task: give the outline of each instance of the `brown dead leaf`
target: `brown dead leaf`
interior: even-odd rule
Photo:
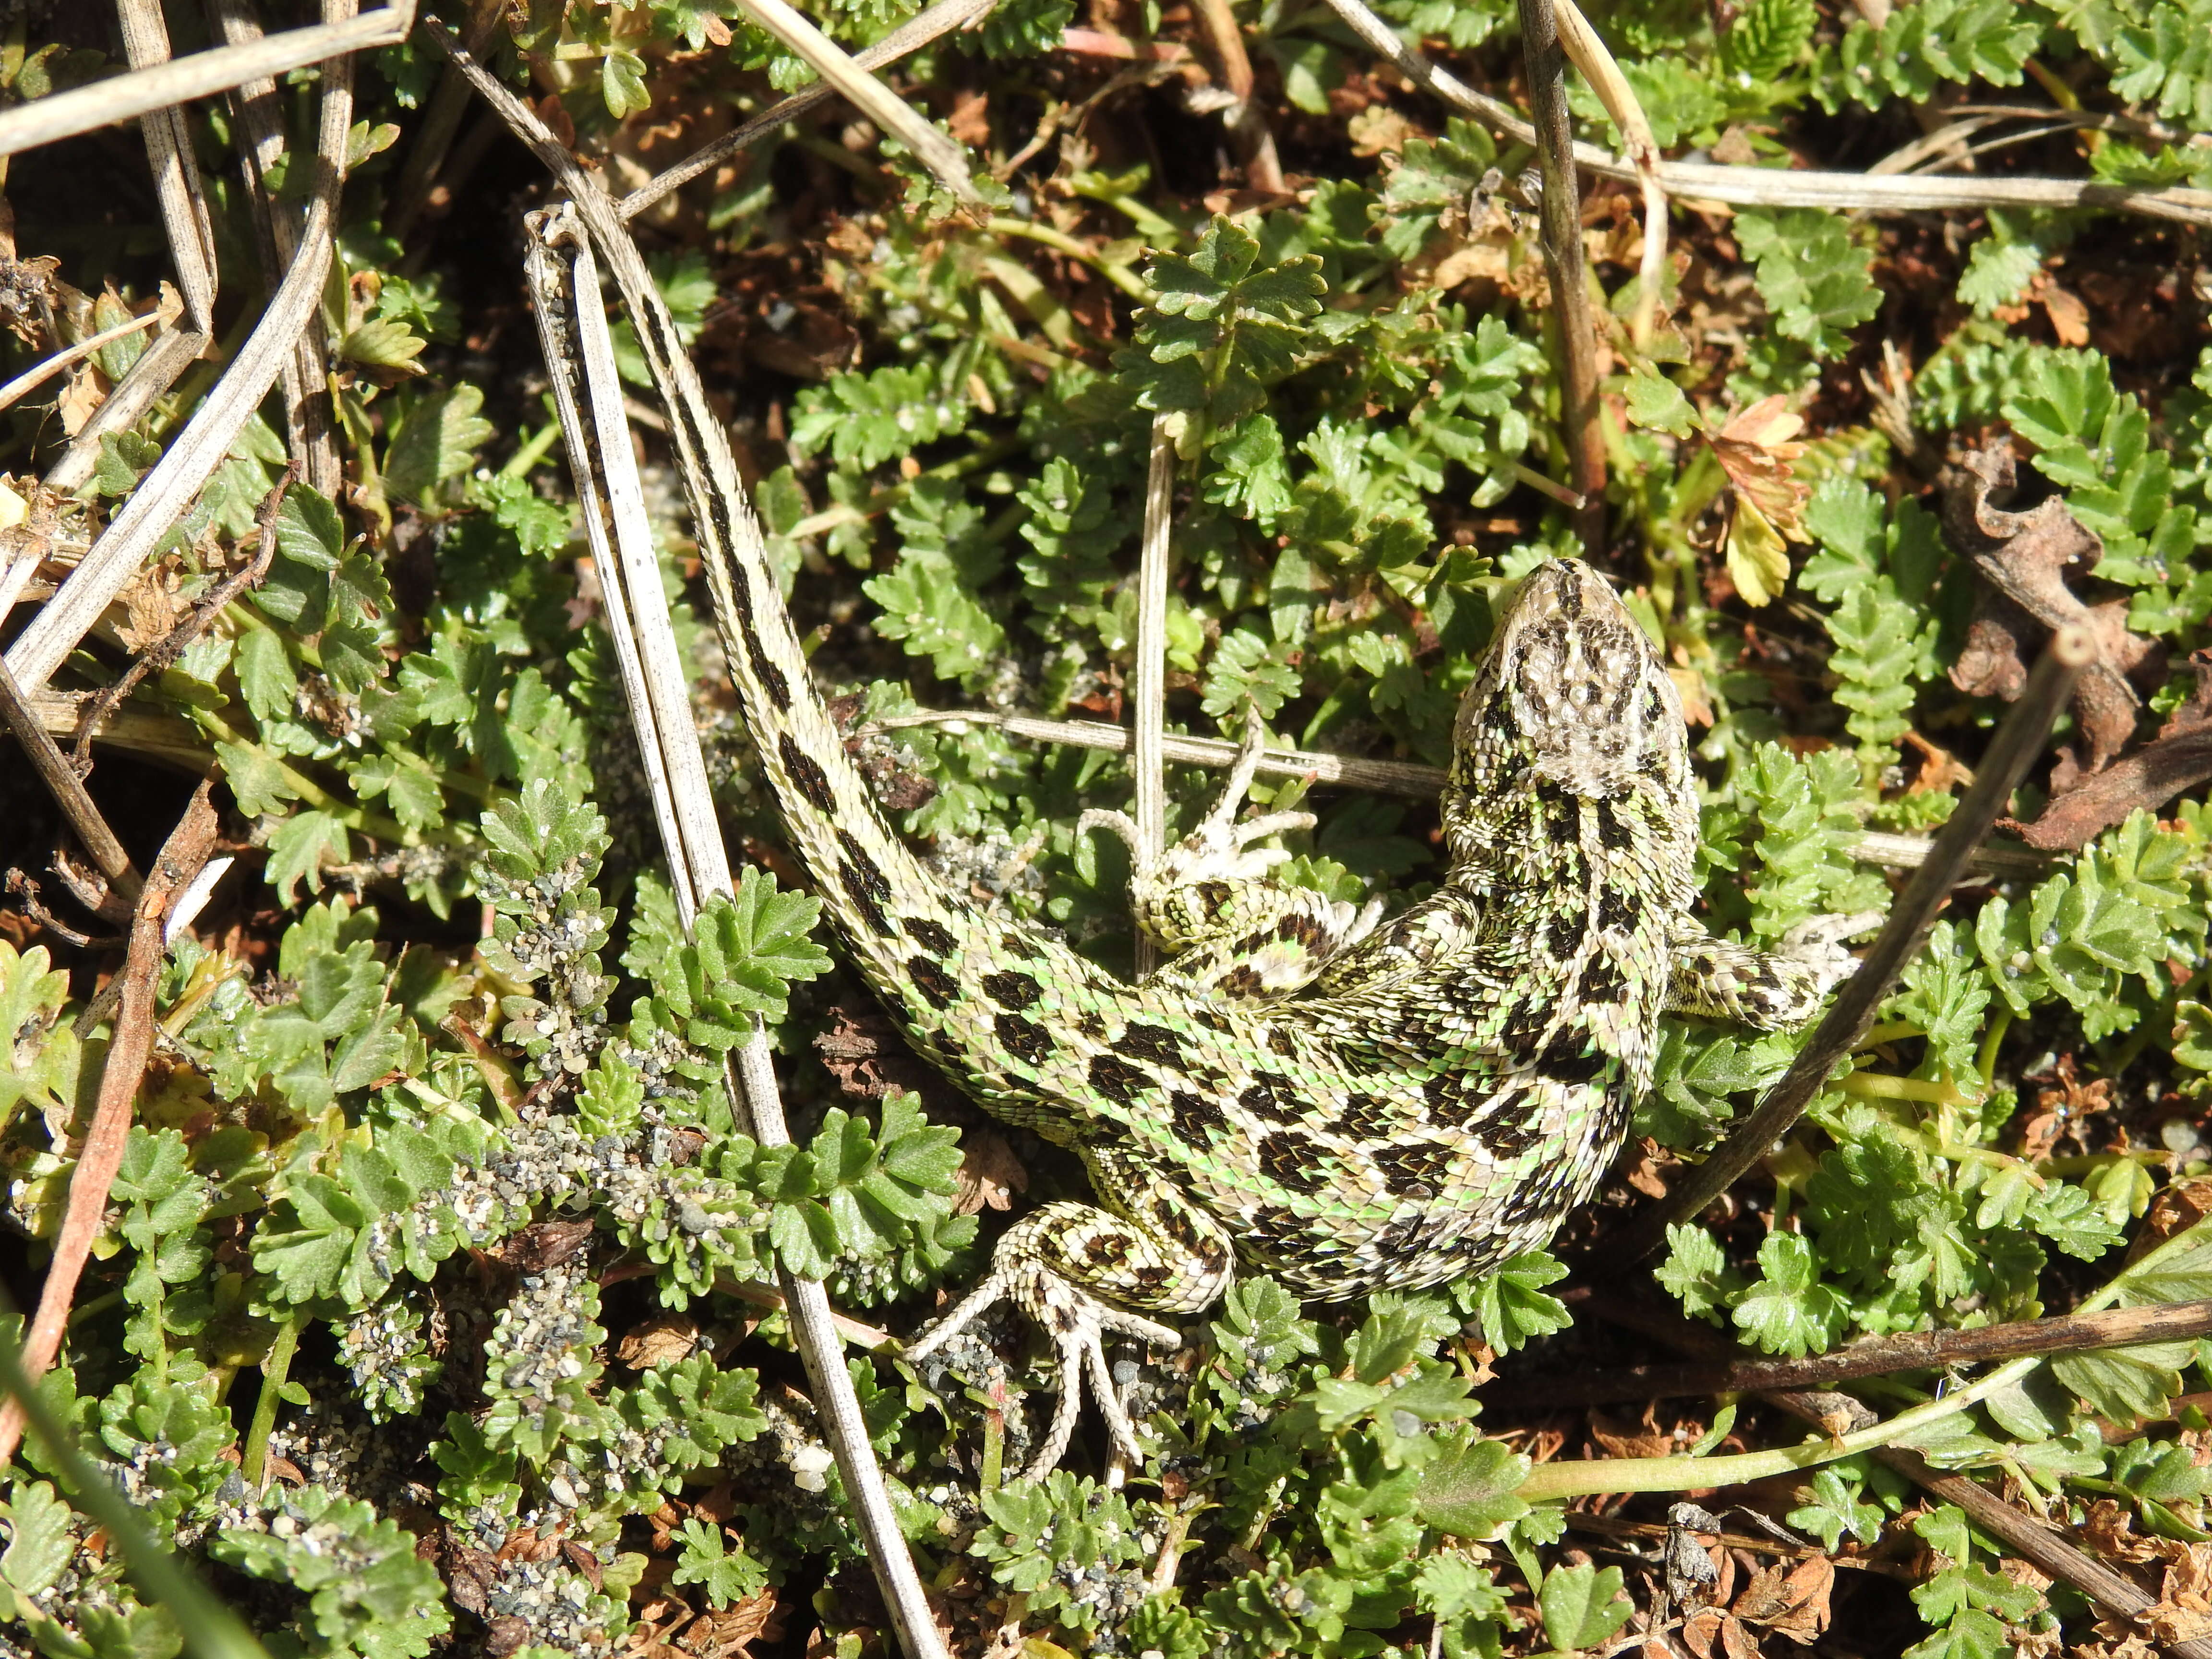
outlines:
[[[615,1355],[621,1363],[634,1370],[646,1370],[681,1361],[698,1346],[702,1334],[696,1322],[682,1314],[663,1313],[633,1328],[618,1340]]]
[[[509,1240],[497,1253],[507,1263],[522,1273],[539,1273],[568,1260],[587,1245],[596,1224],[592,1218],[585,1218],[567,1221],[550,1220],[532,1224]]]
[[[1589,1419],[1591,1437],[1613,1456],[1638,1458],[1657,1457],[1670,1455],[1677,1449],[1674,1436],[1657,1424],[1653,1407],[1647,1405],[1641,1429],[1630,1427],[1595,1410]]]
[[[2069,1053],[2060,1054],[2053,1064],[2058,1086],[2038,1091],[2038,1106],[2069,1121],[2078,1123],[2081,1119],[2110,1109],[2112,1104],[2112,1082],[2108,1077],[2082,1078],[2074,1054]]]
[[[2131,1255],[2138,1255],[2191,1227],[2212,1212],[2212,1180],[2199,1177],[2175,1179],[2159,1189],[2149,1205]]]
[[[30,349],[42,353],[53,348],[50,319],[62,304],[69,285],[58,281],[55,275],[62,262],[52,255],[25,259],[15,258],[12,245],[0,258],[0,324]]]
[[[1714,1659],[1723,1626],[1731,1621],[1728,1614],[1721,1609],[1708,1607],[1693,1613],[1684,1621],[1680,1632],[1682,1642],[1698,1659]]]
[[[2212,1545],[2191,1543],[2182,1545],[2182,1554],[2166,1566],[2159,1601],[2142,1617],[2154,1641],[2169,1646],[2212,1635]]]
[[[1649,1198],[1663,1200],[1668,1189],[1658,1160],[1661,1150],[1656,1142],[1647,1136],[1638,1139],[1623,1171],[1624,1178],[1633,1189]],[[1667,1159],[1669,1166],[1674,1162],[1670,1154]]]
[[[969,1214],[986,1208],[1000,1211],[1009,1209],[1012,1194],[1026,1190],[1029,1179],[1027,1170],[1003,1136],[988,1127],[964,1130],[962,1138],[963,1161],[957,1176],[955,1213]]]
[[[729,1659],[746,1654],[756,1642],[776,1643],[781,1637],[786,1613],[773,1587],[730,1607],[706,1615],[686,1632],[685,1647],[705,1659]]]
[[[2100,1641],[2081,1644],[2070,1650],[2069,1659],[2164,1659],[2158,1649],[2150,1644],[2142,1632],[2131,1627],[2128,1622],[2115,1615],[2099,1620],[2094,1628]]]
[[[1431,274],[1437,287],[1448,291],[1467,282],[1480,278],[1502,283],[1510,274],[1510,252],[1504,245],[1484,240],[1455,249],[1438,262]]]
[[[65,435],[73,438],[78,434],[105,401],[112,384],[95,363],[86,360],[65,372],[64,383],[56,403],[56,411]]]
[[[1936,745],[1910,729],[1903,736],[1902,742],[1919,754],[1922,761],[1913,779],[1907,787],[1907,793],[1951,793],[1960,785],[1972,781],[1972,773],[1949,751]]]
[[[1408,118],[1388,104],[1376,103],[1352,118],[1346,127],[1354,155],[1367,157],[1400,154],[1408,141],[1419,135]]]
[[[980,149],[988,146],[991,137],[988,92],[978,91],[960,99],[953,106],[946,118],[945,128],[957,141]]]
[[[2112,1498],[2100,1498],[2091,1505],[2081,1525],[2081,1540],[2095,1553],[2122,1562],[2139,1563],[2159,1559],[2162,1553],[2159,1540],[2145,1538],[2133,1533],[2132,1511]]]
[[[2052,802],[2032,824],[2010,826],[2031,845],[2049,850],[2076,850],[2104,830],[2122,822],[2136,808],[2155,811],[2173,796],[2212,777],[2212,647],[2193,653],[2188,664],[2198,678],[2190,700],[2176,708],[2150,744],[2085,780]]]
[[[1826,1556],[1815,1556],[1801,1562],[1785,1574],[1778,1563],[1764,1567],[1753,1577],[1730,1609],[1735,1617],[1746,1622],[1766,1626],[1802,1645],[1810,1646],[1826,1631],[1832,1617],[1830,1601],[1834,1579],[1833,1564]]]
[[[895,1089],[920,1091],[930,1078],[886,1017],[874,1006],[840,1005],[832,1011],[833,1024],[814,1039],[818,1056],[847,1091],[870,1099],[879,1099]]]
[[[2012,1582],[2040,1593],[2047,1589],[2054,1581],[2051,1576],[2027,1560],[2014,1557],[2000,1558],[1998,1569],[2002,1575]]]
[[[2045,282],[2039,296],[2056,335],[2062,345],[2076,348],[2090,343],[2089,312],[2079,298],[2055,283]]]
[[[2102,541],[2076,520],[2063,500],[2054,496],[2019,514],[1991,504],[2016,483],[2016,465],[2008,441],[2001,439],[1986,449],[1967,454],[1946,491],[1942,514],[1945,530],[1954,546],[1971,558],[1985,585],[1961,655],[1951,672],[1952,683],[1970,695],[2017,699],[2045,631],[2074,624],[2088,631],[2099,654],[2078,681],[2072,704],[2081,745],[2052,777],[2053,794],[2109,765],[2132,735],[2142,702],[2127,677],[2160,672],[2156,642],[2129,631],[2127,595],[2089,604],[2066,586],[2065,572],[2090,573],[2102,556]]]
[[[1752,503],[1780,535],[1796,542],[1806,539],[1801,514],[1810,489],[1794,477],[1791,464],[1804,453],[1804,446],[1793,441],[1804,426],[1803,417],[1788,410],[1784,394],[1773,394],[1736,412],[1716,436],[1708,440],[1739,497]]]

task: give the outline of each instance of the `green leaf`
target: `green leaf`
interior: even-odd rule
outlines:
[[[664,984],[664,995],[687,1016],[686,1034],[691,1041],[717,1050],[734,1046],[751,1030],[750,1017],[757,1014],[773,1022],[783,1018],[789,984],[817,977],[831,965],[827,953],[809,936],[820,916],[820,902],[811,895],[780,891],[773,877],[756,866],[743,871],[735,894],[711,897],[695,921],[693,939],[680,949],[671,966],[678,979]]]
[[[416,1538],[388,1519],[378,1518],[369,1505],[311,1486],[279,1501],[288,1522],[283,1531],[226,1527],[208,1542],[210,1555],[252,1577],[282,1584],[308,1598],[308,1623],[326,1651],[373,1640],[375,1659],[415,1659],[429,1652],[452,1625],[435,1567],[416,1554]]]
[[[1501,1352],[1512,1352],[1533,1340],[1571,1327],[1573,1319],[1564,1304],[1541,1288],[1565,1277],[1568,1269],[1542,1249],[1523,1252],[1505,1261],[1479,1283],[1474,1301],[1486,1342]]]
[[[1243,629],[1223,635],[1209,665],[1202,708],[1218,720],[1237,716],[1269,721],[1301,689],[1301,675],[1287,663],[1288,649]]]
[[[1670,1249],[1668,1258],[1655,1272],[1655,1279],[1681,1302],[1685,1312],[1693,1316],[1709,1317],[1733,1305],[1746,1283],[1728,1261],[1720,1243],[1704,1228],[1686,1224],[1670,1224],[1668,1230]]]
[[[1622,1592],[1623,1574],[1617,1566],[1601,1570],[1588,1563],[1555,1567],[1545,1574],[1538,1604],[1547,1638],[1558,1650],[1567,1651],[1598,1646],[1620,1629],[1634,1612],[1634,1605]]]
[[[1669,433],[1679,438],[1686,438],[1699,428],[1697,414],[1679,386],[1649,367],[1639,366],[1628,380],[1625,391],[1625,402],[1629,420],[1635,425]]]
[[[908,654],[927,659],[938,676],[977,689],[995,672],[1006,644],[1003,627],[968,587],[951,558],[945,553],[908,547],[893,572],[867,580],[863,591],[882,609],[874,626],[882,635],[901,641]]]
[[[1822,48],[1816,88],[1821,102],[1833,112],[1846,98],[1874,109],[1893,96],[1917,103],[1927,101],[1942,82],[1963,82],[1979,78],[2001,87],[2020,85],[2025,64],[2040,46],[2045,25],[2040,17],[1996,0],[1923,0],[1888,13],[1880,25],[1854,18],[1838,48]]]
[[[1761,1243],[1759,1259],[1762,1276],[1742,1294],[1732,1311],[1735,1325],[1765,1352],[1799,1355],[1826,1351],[1838,1337],[1848,1315],[1848,1305],[1834,1290],[1819,1281],[1818,1267],[1811,1243],[1800,1235],[1773,1231]]]
[[[866,471],[921,446],[963,431],[973,410],[965,395],[944,390],[928,367],[893,367],[863,374],[844,373],[799,394],[791,429],[793,447],[803,457],[829,448],[840,467]]]
[[[722,1527],[695,1517],[685,1522],[677,1535],[683,1543],[671,1581],[679,1584],[697,1583],[703,1588],[708,1607],[720,1608],[758,1594],[770,1582],[767,1567],[740,1546],[735,1553],[729,1552]]]
[[[162,453],[160,444],[127,430],[100,434],[99,457],[93,478],[99,495],[106,498],[127,495],[159,460]]]
[[[1905,1651],[1902,1659],[2003,1659],[2017,1651],[2002,1623],[1986,1613],[1970,1611],[1957,1615],[1945,1628]]]
[[[333,813],[317,809],[295,813],[278,824],[270,836],[266,879],[289,902],[297,902],[302,882],[310,892],[320,893],[323,885],[321,869],[326,854],[331,863],[344,863],[349,855],[350,838],[342,819]]]
[[[495,435],[496,428],[480,414],[485,398],[480,389],[465,382],[423,396],[409,404],[386,453],[383,478],[389,495],[416,504],[428,504],[437,486],[465,472],[473,462],[476,450]]]
[[[2050,1363],[2052,1376],[2081,1400],[2087,1409],[2106,1422],[2125,1429],[2164,1416],[2172,1398],[2181,1392],[2181,1368],[2190,1364],[2196,1352],[2194,1343],[2174,1342],[2056,1356]]]
[[[2131,19],[2114,32],[2108,57],[2117,71],[2112,81],[2112,92],[2135,104],[2155,103],[2159,114],[2200,131],[2212,129],[2212,15],[2202,2],[2179,5],[2168,1],[2151,8],[2139,23]]]
[[[0,1577],[21,1597],[35,1596],[52,1587],[75,1553],[76,1540],[71,1531],[71,1510],[46,1481],[17,1480],[9,1489],[6,1512],[9,1536],[4,1552],[0,1552]]]
[[[1862,1502],[1854,1486],[1838,1467],[1832,1465],[1819,1469],[1813,1477],[1813,1501],[1790,1512],[1785,1518],[1789,1526],[1820,1535],[1825,1548],[1832,1553],[1838,1547],[1842,1535],[1847,1531],[1863,1543],[1872,1544],[1878,1540],[1886,1513],[1879,1504]]]
[[[73,1032],[55,1023],[68,998],[68,972],[50,969],[50,955],[43,945],[19,953],[10,943],[0,939],[0,1125],[4,1125],[19,1104],[27,1101],[35,1107],[60,1099],[56,1085],[73,1070],[78,1047]]]
[[[1881,298],[1871,278],[1871,253],[1853,240],[1848,221],[1817,208],[1740,213],[1733,224],[1745,256],[1757,261],[1756,285],[1781,336],[1807,343],[1816,358],[1826,360],[1849,349],[1849,329],[1875,316]]]
[[[652,95],[646,84],[645,61],[633,52],[619,49],[610,52],[601,61],[601,93],[609,116],[617,122],[630,114],[642,112],[652,107]]]
[[[378,369],[411,368],[429,342],[416,334],[404,321],[386,318],[373,318],[347,334],[337,348],[337,356]]]
[[[1423,1523],[1441,1533],[1475,1540],[1492,1540],[1527,1511],[1528,1505],[1516,1494],[1530,1466],[1529,1460],[1501,1443],[1469,1433],[1450,1442],[1421,1467],[1415,1509]]]
[[[1146,409],[1203,410],[1214,430],[1225,428],[1261,406],[1267,387],[1286,374],[1297,359],[1304,325],[1319,312],[1325,285],[1316,256],[1292,256],[1273,264],[1261,261],[1258,240],[1223,216],[1215,216],[1191,256],[1162,256],[1146,273],[1156,300],[1136,325],[1137,349],[1117,356],[1117,365],[1138,389],[1138,403]]]
[[[1739,11],[1721,40],[1721,59],[1728,72],[1755,82],[1772,82],[1796,65],[1810,44],[1819,15],[1814,0],[1755,0]]]

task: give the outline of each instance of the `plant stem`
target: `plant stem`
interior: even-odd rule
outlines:
[[[1519,10],[1541,169],[1540,239],[1557,326],[1562,431],[1568,453],[1572,489],[1584,499],[1572,518],[1586,556],[1598,558],[1605,550],[1606,459],[1598,387],[1595,334],[1591,322],[1582,239],[1580,191],[1569,125],[1565,84],[1565,59],[1553,0],[1519,0]]]
[[[1590,1493],[1691,1490],[1742,1484],[1816,1467],[1907,1438],[2026,1377],[2043,1361],[2040,1355],[2020,1358],[1962,1389],[1849,1434],[1811,1439],[1793,1447],[1727,1456],[1570,1460],[1536,1466],[1521,1486],[1518,1495],[1531,1503]]]
[[[1961,1389],[1849,1433],[1810,1440],[1792,1447],[1723,1457],[1673,1457],[1573,1460],[1538,1465],[1518,1488],[1521,1498],[1532,1503],[1595,1493],[1691,1490],[1738,1485],[1823,1465],[1859,1453],[1888,1448],[2026,1378],[2047,1356],[2039,1352],[2016,1359]],[[2126,1267],[2076,1308],[2075,1319],[2108,1307],[2150,1270],[2185,1250],[2212,1242],[2212,1218],[2198,1221]]]
[[[1486,1408],[1510,1408],[1517,1403],[1548,1407],[1827,1386],[1850,1380],[2035,1355],[2075,1352],[2149,1342],[2191,1340],[2212,1333],[2212,1301],[2197,1301],[2015,1322],[1964,1330],[1937,1330],[1869,1339],[1825,1355],[1639,1366],[1594,1375],[1534,1376],[1514,1388],[1486,1390]]]
[[[993,234],[1031,240],[1090,267],[1140,305],[1151,305],[1155,296],[1149,286],[1127,266],[1111,264],[1075,238],[1043,224],[1007,217],[994,217],[986,227]]]
[[[249,1430],[241,1449],[241,1471],[247,1487],[257,1493],[265,1488],[267,1448],[281,1395],[298,1342],[304,1316],[296,1313],[279,1327],[270,1349],[262,1365],[262,1383]]]

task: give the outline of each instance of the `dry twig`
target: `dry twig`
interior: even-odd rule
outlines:
[[[1598,392],[1595,331],[1590,313],[1582,239],[1580,189],[1570,129],[1565,84],[1565,60],[1554,0],[1518,0],[1543,186],[1540,210],[1540,234],[1556,325],[1561,432],[1569,456],[1572,488],[1584,498],[1573,516],[1585,553],[1595,558],[1604,553],[1607,465]]]
[[[21,1364],[33,1382],[51,1366],[59,1346],[79,1279],[103,1225],[108,1195],[125,1151],[134,1103],[151,1049],[155,1022],[155,982],[162,960],[167,918],[177,898],[190,886],[213,850],[218,818],[209,799],[211,779],[204,779],[161,851],[135,906],[125,961],[120,974],[112,1031],[102,1070],[97,1102],[70,1182],[67,1205],[33,1320],[24,1339]],[[20,1406],[12,1398],[0,1413],[0,1464],[13,1457],[25,1422]]]
[[[275,380],[301,329],[315,319],[331,254],[332,234],[350,125],[350,94],[334,85],[323,98],[316,177],[298,252],[282,285],[216,387],[56,594],[9,647],[5,661],[27,694],[37,692],[131,580],[227,455],[230,446]],[[349,12],[354,0],[325,0],[325,14]]]
[[[0,722],[11,731],[49,790],[79,841],[106,880],[112,892],[125,899],[136,897],[143,884],[128,855],[86,789],[82,778],[46,730],[4,664],[0,662]]]
[[[1936,1471],[1915,1453],[1897,1445],[1875,1448],[1870,1455],[1942,1501],[1958,1504],[1976,1525],[2040,1570],[2069,1584],[2104,1609],[2130,1621],[2139,1619],[2154,1606],[2156,1598],[2051,1528],[1969,1478]],[[1733,1358],[1748,1365],[1759,1360],[1717,1333],[1669,1310],[1601,1289],[1582,1286],[1567,1293],[1571,1303],[1611,1322],[1634,1329],[1682,1351],[1717,1360]],[[1838,1413],[1863,1409],[1847,1395],[1786,1389],[1760,1390],[1759,1399],[1833,1435]],[[2166,1650],[2176,1659],[2212,1659],[2212,1641],[2194,1640],[2172,1644]]]
[[[246,566],[222,579],[202,598],[192,611],[158,641],[143,652],[118,679],[93,695],[82,706],[71,756],[78,776],[88,775],[92,767],[91,744],[120,702],[146,678],[169,666],[239,595],[264,579],[278,548],[276,521],[284,498],[296,477],[296,465],[290,466],[266,497],[258,514],[258,539],[255,557]]]
[[[2077,1352],[2212,1335],[2212,1300],[2113,1310],[1963,1329],[1916,1332],[1863,1340],[1828,1353],[1785,1358],[1746,1356],[1703,1363],[1628,1367],[1589,1374],[1533,1377],[1485,1389],[1485,1406],[1508,1409],[1577,1407],[1612,1402],[1826,1386],[1841,1381],[2037,1354]]]
[[[225,47],[187,55],[159,66],[98,82],[0,112],[0,155],[10,155],[198,99],[345,54],[395,44],[413,27],[414,0],[392,0],[384,9],[365,15],[270,35],[250,46]]]
[[[896,137],[946,190],[980,220],[988,211],[976,193],[962,146],[940,132],[784,0],[737,0],[749,18],[805,61],[885,133]]]
[[[1639,287],[1632,325],[1632,338],[1639,349],[1648,345],[1665,274],[1668,239],[1668,201],[1656,174],[1661,151],[1636,94],[1600,36],[1571,0],[1556,0],[1561,42],[1575,66],[1592,87],[1620,131],[1629,156],[1638,167],[1644,204],[1644,244],[1639,267]]]
[[[1936,839],[1934,848],[1893,905],[1881,932],[1787,1072],[1753,1112],[1662,1201],[1604,1242],[1606,1256],[1614,1261],[1638,1260],[1664,1242],[1668,1224],[1694,1218],[1759,1160],[1796,1121],[1838,1061],[1858,1046],[1901,968],[1917,953],[1949,890],[2040,750],[2080,672],[2094,659],[2094,647],[2084,630],[2065,627],[2056,633],[1978,769],[1975,781]]]
[[[611,267],[637,326],[637,340],[670,412],[670,434],[708,564],[719,617],[734,630],[731,595],[713,572],[727,569],[726,537],[759,535],[724,433],[710,410],[695,366],[673,343],[677,337],[666,305],[605,189],[582,170],[541,118],[441,30],[431,29],[425,37],[459,68],[508,129],[537,155],[570,197],[574,211]],[[779,1273],[797,1346],[874,1572],[902,1645],[917,1659],[945,1659],[945,1648],[894,1512],[842,1353],[827,1294],[821,1283],[786,1271]],[[732,1099],[743,1103],[755,1139],[764,1146],[789,1144],[766,1039],[757,1030],[733,1053],[730,1067]],[[732,884],[711,801],[672,803],[666,815],[681,826],[703,818],[707,830],[669,848],[671,868],[682,865],[696,893],[727,892]],[[698,743],[687,709],[681,727],[640,734],[641,745]],[[581,434],[569,445],[571,461],[580,468],[593,465],[593,441]],[[639,690],[629,694],[633,709],[654,708],[660,701]],[[617,426],[607,434],[629,465],[627,439]]]
[[[1659,185],[1674,199],[1746,206],[1799,206],[1879,212],[2014,208],[2088,208],[2130,212],[2203,226],[2212,226],[2212,190],[2138,188],[2077,180],[2010,178],[1887,176],[1662,161],[1652,170]],[[1326,0],[1340,18],[1373,50],[1431,94],[1518,143],[1535,146],[1536,130],[1511,106],[1474,89],[1409,46],[1361,0]],[[1634,182],[1641,178],[1634,162],[1590,145],[1575,145],[1577,164],[1604,177]]]
[[[1166,612],[1171,559],[1172,498],[1176,469],[1179,418],[1162,414],[1152,423],[1139,576],[1136,641],[1130,685],[1132,768],[1135,780],[1133,818],[1139,859],[1158,855],[1165,841],[1164,735]],[[1135,966],[1140,977],[1158,965],[1158,949],[1148,939],[1138,939]]]
[[[837,88],[827,79],[785,98],[733,131],[668,168],[624,197],[617,204],[617,212],[625,222],[649,208],[670,192],[757,143],[836,94]],[[882,69],[949,33],[978,24],[993,9],[997,0],[940,0],[852,58],[855,69],[870,72]]]
[[[1261,775],[1306,778],[1308,781],[1433,801],[1446,781],[1443,769],[1416,763],[1380,760],[1285,748],[1265,749],[1256,768]],[[988,710],[921,710],[875,720],[861,729],[865,734],[915,726],[971,725],[1000,730],[1019,738],[1115,753],[1128,753],[1132,738],[1127,727],[1099,721],[1056,720]],[[1914,870],[1926,862],[1935,843],[1924,837],[1881,831],[1864,831],[1852,842],[1850,855],[1860,862]],[[1999,843],[1984,843],[1969,853],[1968,866],[2000,877],[2036,877],[2047,871],[2052,860],[2041,852]],[[1218,769],[1234,764],[1238,746],[1222,739],[1168,732],[1162,738],[1162,756],[1168,761]]]

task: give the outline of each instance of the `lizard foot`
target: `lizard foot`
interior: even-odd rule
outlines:
[[[1856,973],[1859,962],[1844,948],[1843,941],[1877,929],[1886,919],[1886,912],[1873,909],[1850,914],[1826,913],[1802,922],[1784,935],[1774,954],[1802,968],[1813,978],[1814,1000],[1824,997]]]
[[[1180,1332],[1112,1305],[1037,1262],[1005,1260],[1003,1252],[989,1274],[941,1320],[902,1350],[909,1362],[925,1358],[996,1303],[1009,1299],[1049,1333],[1055,1352],[1059,1398],[1044,1441],[1020,1478],[1038,1480],[1058,1464],[1073,1437],[1082,1401],[1085,1375],[1115,1448],[1132,1463],[1141,1463],[1143,1455],[1133,1423],[1115,1386],[1103,1339],[1109,1330],[1164,1347],[1180,1346]]]
[[[1255,848],[1251,843],[1276,835],[1313,827],[1317,821],[1313,814],[1297,811],[1270,812],[1241,823],[1236,821],[1265,747],[1265,732],[1256,721],[1249,721],[1237,760],[1218,797],[1195,830],[1155,858],[1148,858],[1139,843],[1133,821],[1121,811],[1101,809],[1086,810],[1078,820],[1078,834],[1103,827],[1118,836],[1132,848],[1140,879],[1177,890],[1207,881],[1239,881],[1259,877],[1291,855],[1282,848]]]

